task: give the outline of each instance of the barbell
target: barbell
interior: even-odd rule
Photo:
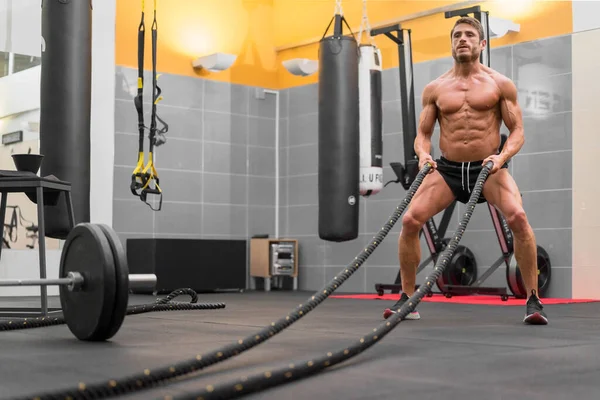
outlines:
[[[103,224],[81,223],[73,228],[66,238],[60,259],[59,278],[53,279],[22,279],[0,280],[0,286],[37,286],[58,285],[64,321],[76,338],[86,341],[106,341],[117,333],[121,326],[127,312],[129,288],[155,288],[157,277],[153,274],[129,274],[126,255],[118,235],[108,226]]]

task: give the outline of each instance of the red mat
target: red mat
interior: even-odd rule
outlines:
[[[443,295],[439,294],[435,294],[431,297],[425,297],[420,301],[427,302],[484,305],[509,306],[522,306],[526,304],[526,299],[518,299],[511,297],[506,301],[502,301],[500,296],[478,295],[454,296],[447,298]],[[346,295],[333,295],[328,298],[349,299],[376,300],[397,301],[400,295],[396,294],[385,294],[381,297],[376,294],[350,294]],[[542,302],[547,305],[552,304],[565,304],[582,303],[599,302],[600,300],[588,299],[572,299],[550,298],[542,298]]]

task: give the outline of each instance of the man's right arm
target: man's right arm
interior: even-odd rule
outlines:
[[[417,133],[414,145],[414,149],[416,154],[419,159],[419,170],[423,167],[425,160],[431,159],[430,153],[431,151],[431,139],[437,118],[436,96],[435,95],[436,87],[435,81],[426,85],[422,95],[422,103],[423,109],[420,115],[417,129]]]

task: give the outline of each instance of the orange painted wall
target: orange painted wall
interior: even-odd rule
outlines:
[[[192,76],[200,76],[210,79],[271,88],[277,88],[277,66],[274,45],[273,18],[273,0],[157,0],[158,41],[157,52],[157,70],[161,72]],[[116,32],[116,65],[137,68],[137,43],[138,27],[141,16],[141,0],[117,0]],[[199,72],[192,67],[192,60],[200,56],[210,54],[215,52],[237,54],[238,58],[232,67],[223,72],[213,73],[203,70]],[[154,0],[145,0],[145,12],[146,40],[144,65],[146,70],[151,70],[151,29],[153,18]]]
[[[478,4],[493,16],[509,19],[522,25],[520,32],[509,34],[502,38],[491,40],[491,47],[496,47],[564,34],[572,33],[572,9],[571,1],[501,0],[497,0]],[[316,37],[321,37],[334,13],[334,1],[325,2],[306,0],[275,0],[275,29],[277,46],[287,45]],[[449,33],[453,24],[453,19],[445,19],[443,13],[402,23],[402,28],[411,29],[414,63],[451,56]],[[460,1],[420,1],[368,0],[367,7],[370,25],[372,25],[417,12],[455,3]],[[375,42],[382,52],[383,68],[398,67],[397,45],[386,37],[375,37]],[[287,59],[300,58],[318,59],[318,43],[302,47],[280,51],[278,55],[278,64]],[[342,2],[344,15],[356,35],[361,24],[362,12],[362,0]],[[282,67],[278,71],[278,85],[283,88],[317,82],[317,74],[307,77],[295,77]],[[328,36],[333,31],[331,27]]]
[[[291,75],[280,63],[285,60],[295,58],[318,59],[318,43],[276,53],[276,47],[287,45],[322,36],[334,13],[335,0],[158,0],[158,71],[277,89],[317,82],[318,74],[303,78]],[[571,1],[497,0],[479,3],[494,16],[510,19],[521,24],[521,32],[490,41],[493,48],[572,32],[572,14]],[[411,29],[413,44],[413,59],[415,63],[450,55],[449,34],[453,21],[447,20],[440,14],[403,23],[403,27]],[[140,20],[140,0],[117,0],[116,61],[118,65],[137,67],[137,28]],[[417,12],[459,2],[455,1],[415,0],[367,0],[368,19],[372,25]],[[198,72],[192,68],[191,61],[198,56],[222,51],[239,55],[231,69],[220,73]],[[342,5],[345,18],[357,36],[362,17],[362,0],[343,0]],[[381,48],[384,68],[398,66],[397,46],[386,37],[377,37],[374,42]],[[147,36],[145,69],[151,69],[150,40],[153,0],[145,0]]]

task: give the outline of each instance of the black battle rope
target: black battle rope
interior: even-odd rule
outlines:
[[[301,304],[285,316],[265,327],[258,332],[236,342],[203,355],[199,354],[193,358],[164,367],[153,369],[145,369],[142,373],[119,379],[114,379],[94,384],[80,383],[75,387],[54,392],[30,396],[23,399],[35,399],[39,400],[56,399],[86,400],[101,398],[138,391],[155,386],[160,383],[192,373],[235,356],[256,346],[282,331],[307,314],[331,294],[358,269],[382,241],[401,216],[432,166],[427,164],[416,177],[403,201],[397,207],[394,213],[366,248],[322,289],[314,294],[305,304]]]
[[[172,292],[165,299],[159,299],[153,304],[145,304],[127,307],[127,315],[134,315],[151,312],[171,311],[192,310],[204,310],[221,309],[227,306],[223,303],[202,303],[198,304],[180,303],[171,303],[172,299],[180,295],[188,294],[192,298],[190,303],[197,303],[198,298],[196,292],[188,288],[178,289]],[[57,317],[47,317],[23,318],[0,321],[0,331],[5,331],[37,328],[65,324],[66,322],[63,316]]]
[[[306,377],[358,355],[375,344],[393,330],[402,320],[407,315],[412,312],[443,272],[453,255],[472,215],[481,193],[484,183],[488,176],[493,164],[490,160],[483,168],[479,175],[474,189],[466,206],[466,211],[454,235],[441,255],[436,264],[433,272],[426,278],[425,282],[404,304],[398,312],[367,334],[361,336],[359,340],[350,346],[334,352],[328,352],[324,355],[295,364],[290,364],[275,370],[268,370],[261,373],[216,385],[209,385],[200,391],[179,396],[165,396],[165,398],[181,400],[196,399],[210,400],[217,399],[233,399],[268,388],[283,384]]]
[[[186,294],[191,296],[190,304],[191,303],[197,303],[198,297],[195,291],[189,288],[180,288],[170,293],[169,295],[162,299],[157,299],[156,302],[158,304],[163,304],[171,302],[175,297]]]
[[[138,29],[138,83],[137,96],[133,99],[138,115],[138,129],[139,133],[138,156],[138,162],[132,174],[130,189],[133,194],[139,197],[154,211],[159,211],[162,206],[162,190],[159,185],[160,180],[153,161],[154,146],[159,146],[167,141],[164,134],[168,131],[168,125],[156,114],[156,105],[162,99],[161,95],[162,91],[157,84],[156,60],[157,56],[157,25],[156,12],[157,4],[154,0],[154,20],[151,28],[152,34],[152,103],[151,122],[149,132],[149,158],[148,163],[144,168],[144,135],[146,128],[144,121],[143,102],[144,74],[145,23],[145,0],[141,0],[141,20]],[[154,194],[159,195],[159,206],[155,209],[147,200],[147,194]],[[160,129],[157,128],[157,120],[164,126]],[[154,188],[149,184],[154,180]]]

